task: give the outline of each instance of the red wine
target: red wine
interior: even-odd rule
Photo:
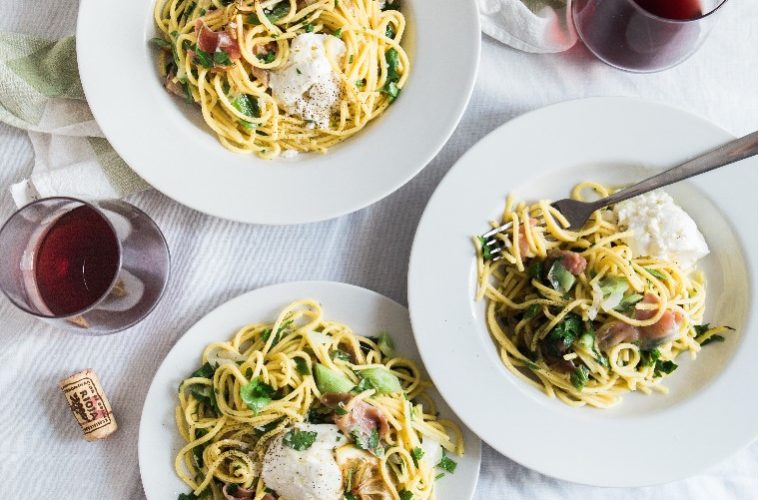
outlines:
[[[83,205],[64,214],[55,221],[42,238],[36,252],[34,272],[35,283],[41,298],[51,313],[57,316],[71,315],[92,305],[105,295],[118,271],[120,256],[119,244],[112,228],[103,216],[91,207]]]
[[[663,18],[675,20],[688,20],[695,19],[702,16],[703,12],[700,0],[634,0],[638,5],[650,13]]]
[[[701,0],[576,0],[573,4],[573,19],[579,35],[587,47],[600,59],[614,66],[628,70],[645,72],[666,69],[680,62],[689,56],[699,44],[704,28],[699,21],[687,21],[701,18],[703,13]]]

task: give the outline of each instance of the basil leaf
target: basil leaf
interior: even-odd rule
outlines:
[[[194,103],[194,99],[189,85],[189,82],[185,81],[181,83],[185,96],[185,102],[189,104],[190,104]]]
[[[283,444],[297,451],[303,451],[309,449],[313,444],[317,436],[317,432],[309,431],[303,431],[296,429],[292,429],[283,437]]]
[[[214,372],[215,374],[215,369],[210,363],[206,362],[206,363],[192,373],[191,377],[200,377],[209,379],[213,378]]]
[[[660,350],[656,349],[645,351],[641,351],[641,359],[640,364],[643,366],[654,366],[659,359],[661,355]]]
[[[241,94],[231,101],[234,108],[244,115],[256,118],[260,116],[260,111],[257,99],[252,98],[246,94]],[[262,339],[267,342],[272,332],[269,328],[262,333]],[[250,130],[252,126],[251,122],[241,120],[240,122],[246,129]],[[275,345],[277,340],[274,341],[273,345]]]
[[[581,390],[587,384],[589,372],[588,368],[584,365],[580,365],[571,373],[570,377],[570,381],[577,390]]]
[[[355,429],[350,432],[350,436],[354,443],[359,449],[371,451],[377,453],[379,446],[379,435],[378,431],[375,427],[369,435],[362,433],[359,429]]]
[[[389,102],[392,103],[398,96],[400,92],[400,89],[397,84],[400,78],[400,60],[398,50],[391,48],[385,52],[385,59],[388,67],[387,72],[387,80],[384,86],[382,87],[381,92],[389,96]]]
[[[213,387],[206,385],[198,384],[194,384],[189,387],[189,392],[196,400],[212,410],[214,413],[218,413],[218,405]]]
[[[400,77],[400,59],[398,51],[394,48],[391,48],[386,51],[385,56],[386,61],[388,66],[388,75],[387,77],[389,81],[398,81]]]
[[[395,82],[387,82],[381,90],[381,92],[388,95],[390,103],[394,102],[397,98],[400,92],[400,89]]]
[[[295,359],[296,371],[302,376],[306,376],[310,374],[310,371],[307,363],[303,358],[297,357]]]
[[[213,55],[213,63],[221,65],[231,65],[232,63],[228,53],[224,51],[216,51]]]
[[[213,68],[214,62],[212,55],[207,52],[203,51],[199,48],[197,44],[196,44],[194,49],[196,62],[202,66],[208,69]]]
[[[672,373],[679,366],[672,361],[663,361],[657,360],[655,364],[654,373],[654,377],[660,377],[664,374],[668,374]]]
[[[215,393],[212,386],[204,384],[192,384],[187,388],[191,396],[215,413],[218,413],[218,406]],[[216,367],[207,362],[192,373],[190,377],[195,377],[209,379],[213,379]]]
[[[261,339],[265,342],[267,342],[270,337],[272,333],[272,329],[268,328],[261,333]],[[246,112],[236,106],[234,100],[232,103],[235,108],[239,111],[244,114],[248,114]]]
[[[551,340],[562,340],[567,347],[582,334],[583,328],[582,319],[577,315],[573,313],[570,313],[565,316],[563,320],[559,323],[549,332],[548,337]]]
[[[293,323],[293,320],[287,320],[282,323],[275,333],[275,337],[272,343],[272,347],[278,343],[282,338],[283,334],[288,330],[289,330]],[[257,100],[253,101],[249,100],[253,108],[253,116],[258,117],[260,113]]]
[[[418,461],[424,456],[424,452],[421,448],[417,447],[415,447],[412,451],[411,455],[415,465],[418,465]]]
[[[283,0],[275,5],[272,9],[264,11],[266,17],[271,23],[275,23],[288,14],[290,9],[290,4],[289,0]],[[258,25],[262,24],[256,13],[253,13],[248,16],[248,22],[254,25]]]
[[[169,50],[173,50],[173,45],[164,39],[159,37],[155,37],[150,39],[150,42],[159,47],[163,49]]]
[[[451,474],[454,473],[457,466],[457,463],[448,457],[444,455],[441,460],[436,466],[446,471]]]
[[[530,319],[536,316],[540,310],[540,305],[535,303],[527,307],[524,313],[523,318],[528,319]]]
[[[259,60],[267,64],[268,64],[272,62],[276,59],[276,52],[269,52],[265,54],[260,54],[257,56]]]
[[[528,276],[532,279],[540,279],[543,272],[543,261],[535,261],[528,267],[527,272]]]

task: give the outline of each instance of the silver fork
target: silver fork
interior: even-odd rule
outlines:
[[[551,204],[569,221],[569,229],[580,229],[595,211],[628,199],[648,192],[741,160],[757,154],[757,131],[730,142],[675,167],[662,172],[604,198],[590,202],[585,202],[569,199],[563,199]],[[492,261],[500,260],[504,246],[502,241],[495,236],[511,229],[513,223],[509,222],[501,226],[492,229],[481,236],[484,255],[490,255]]]

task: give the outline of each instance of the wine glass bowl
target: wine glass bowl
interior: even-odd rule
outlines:
[[[626,71],[646,73],[665,70],[681,63],[697,51],[706,38],[719,17],[719,13],[727,0],[575,0],[572,6],[572,17],[579,37],[594,55],[607,64]]]
[[[0,263],[0,290],[20,309],[64,330],[93,335],[112,333],[126,329],[143,319],[159,301],[168,281],[170,262],[168,246],[159,228],[144,212],[123,201],[84,201],[66,197],[52,197],[31,202],[14,213],[0,230],[0,255],[5,256]]]

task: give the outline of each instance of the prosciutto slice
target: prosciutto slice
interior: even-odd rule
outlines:
[[[679,311],[669,309],[664,311],[659,320],[652,325],[637,327],[618,321],[611,323],[597,332],[600,349],[606,350],[622,342],[632,342],[639,341],[642,349],[650,349],[670,340],[676,336],[684,319]],[[634,315],[635,320],[648,320],[657,315],[659,309],[646,309],[636,308]],[[641,303],[651,305],[660,303],[656,295],[647,292]]]
[[[678,333],[683,320],[682,314],[678,311],[669,310],[665,310],[660,319],[654,324],[640,328],[642,340],[648,341],[648,343],[660,343],[671,337],[675,337]],[[635,314],[635,318],[639,320],[645,320],[653,318],[657,313],[658,309],[636,309]],[[647,293],[642,301],[643,304],[659,304],[659,300],[655,294]]]
[[[639,340],[640,336],[640,332],[638,328],[620,321],[616,321],[607,325],[598,331],[597,335],[599,347],[603,350],[607,350],[614,346],[624,342],[631,343]]]
[[[255,490],[251,489],[247,489],[237,486],[227,484],[223,487],[222,492],[224,496],[227,500],[252,500],[255,496]]]
[[[232,62],[240,58],[240,49],[238,43],[228,32],[224,31],[216,32],[212,30],[204,23],[202,19],[198,19],[195,26],[195,30],[197,37],[197,44],[199,49],[210,54],[220,51],[226,52]]]
[[[587,260],[577,252],[562,250],[552,250],[548,256],[553,259],[560,260],[561,264],[573,275],[577,276],[583,272],[587,265]]]
[[[370,436],[376,428],[381,439],[389,432],[389,426],[387,420],[380,410],[362,400],[355,399],[347,405],[348,413],[341,415],[335,415],[335,423],[338,427],[346,436],[350,436],[354,432],[364,437]]]

